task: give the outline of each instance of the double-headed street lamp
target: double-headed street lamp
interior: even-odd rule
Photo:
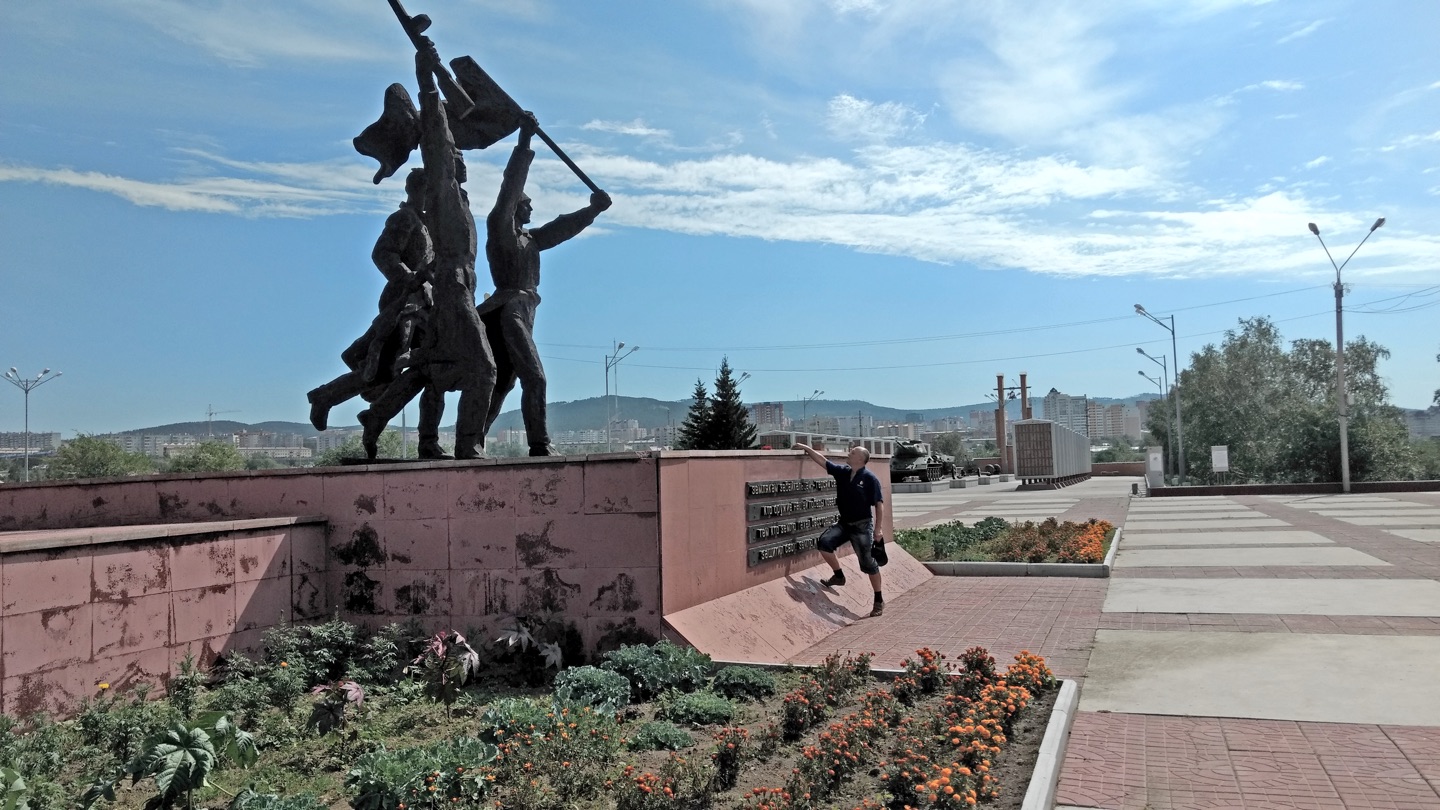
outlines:
[[[1308,223],[1309,230],[1317,237],[1336,271],[1336,279],[1334,285],[1336,317],[1336,353],[1337,405],[1340,436],[1342,492],[1347,493],[1351,492],[1348,440],[1348,406],[1344,365],[1343,324],[1343,286],[1341,280],[1341,271],[1373,233],[1385,224],[1385,217],[1376,218],[1369,231],[1344,262],[1337,265],[1320,235],[1318,227],[1313,223]]]
[[[640,348],[634,345],[622,354],[621,350],[626,348],[624,341],[613,344],[613,352],[604,357],[607,407],[606,435],[607,453],[611,448],[611,441],[616,408],[618,407],[618,369],[615,373],[616,382],[614,399],[612,400],[610,388],[611,371],[616,368],[621,361]]]
[[[1168,377],[1168,356],[1163,354],[1158,357],[1149,354],[1142,347],[1137,347],[1136,352],[1162,367],[1162,378],[1164,382],[1164,386],[1159,390],[1162,398],[1167,396],[1170,385]],[[1172,425],[1170,440],[1172,447],[1172,456],[1174,451],[1173,444],[1175,439]],[[1140,373],[1148,379],[1153,379],[1145,375]]]
[[[1176,357],[1177,363],[1176,379],[1171,389],[1175,399],[1176,421],[1176,427],[1178,446],[1177,473],[1180,485],[1184,485],[1186,481],[1186,463],[1183,430],[1183,419],[1180,399],[1181,395],[1179,388],[1179,359],[1173,313],[1164,320],[1150,313],[1141,304],[1135,304],[1135,311],[1168,331],[1172,338],[1172,356]]]
[[[47,368],[34,378],[24,378],[20,376],[17,368],[12,367],[2,376],[8,381],[20,388],[24,393],[24,481],[28,483],[30,479],[29,461],[30,453],[30,435],[28,423],[28,399],[30,391],[45,383],[62,376],[62,372],[55,372],[51,375],[51,370]]]
[[[823,390],[815,389],[811,395],[801,398],[802,403],[802,425],[805,425],[808,420],[808,407],[809,403],[817,399],[825,393]]]

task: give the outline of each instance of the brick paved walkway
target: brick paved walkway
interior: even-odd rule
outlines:
[[[1078,712],[1059,788],[1060,805],[1111,810],[1183,808],[1440,808],[1440,727],[1127,713],[1117,710]],[[1194,613],[1104,612],[1109,581],[1062,578],[939,578],[890,603],[884,618],[857,622],[796,657],[795,662],[817,661],[832,650],[875,651],[878,664],[893,666],[923,645],[954,656],[970,645],[983,644],[1002,662],[1023,648],[1044,655],[1059,675],[1083,681],[1092,659],[1097,629],[1164,633],[1240,633],[1324,636],[1380,636],[1405,644],[1404,637],[1440,637],[1440,616],[1316,615],[1312,613]],[[1346,501],[1294,498],[1231,497],[1188,502],[1208,509],[1224,503],[1287,523],[1286,529],[1313,531],[1332,542],[1264,542],[1265,536],[1226,538],[1219,551],[1247,545],[1279,549],[1349,548],[1388,564],[1264,566],[1212,565],[1149,567],[1119,565],[1112,575],[1142,586],[1146,580],[1367,580],[1378,581],[1440,580],[1440,543],[1417,541],[1379,527],[1346,522]],[[1153,522],[1187,509],[1159,498],[1136,500],[1137,510],[1112,480],[1033,495],[1037,500],[1075,498],[1057,517],[1067,519],[1150,520],[1148,548],[1199,549],[1195,539],[1222,525],[1218,520],[1154,538]],[[1026,494],[966,491],[951,491],[960,503],[945,504],[938,493],[911,504],[901,525],[917,526],[959,514],[974,515],[993,502],[997,511],[1021,505]],[[1381,512],[1415,515],[1440,507],[1440,494],[1365,496]],[[1405,522],[1432,529],[1440,527],[1440,516]],[[1345,701],[1344,694],[1316,695],[1316,702]],[[1375,660],[1378,674],[1387,662]]]

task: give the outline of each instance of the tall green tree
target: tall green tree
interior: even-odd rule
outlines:
[[[342,445],[329,449],[315,458],[315,466],[339,466],[343,459],[364,459],[366,455],[362,443],[361,437],[358,433],[349,437]],[[406,447],[402,448],[401,436],[399,430],[387,429],[381,435],[377,442],[377,458],[396,459],[401,458],[403,449],[405,458],[418,458],[417,441],[409,441]]]
[[[697,378],[690,408],[679,430],[676,445],[677,449],[710,449],[711,440],[709,432],[711,408],[711,401],[706,387],[702,380]]]
[[[715,394],[711,401],[709,431],[713,446],[706,449],[748,449],[755,445],[757,429],[744,405],[727,358],[723,358],[720,370],[715,382]]]
[[[1232,479],[1260,482],[1308,482],[1337,481],[1340,477],[1338,414],[1335,401],[1334,346],[1322,340],[1296,340],[1287,351],[1274,324],[1264,317],[1240,320],[1238,329],[1228,331],[1219,346],[1210,344],[1192,356],[1190,367],[1181,371],[1177,390],[1182,398],[1188,475],[1202,482],[1211,476],[1209,446],[1228,445]],[[1389,392],[1378,372],[1379,362],[1389,357],[1388,350],[1362,336],[1346,344],[1347,388],[1352,396],[1349,434],[1352,479],[1359,480],[1405,480],[1419,475],[1420,467],[1407,437],[1400,411],[1388,402]],[[1147,427],[1160,445],[1168,450],[1171,426],[1165,416],[1175,408],[1172,399],[1163,408],[1151,407]]]
[[[64,443],[49,462],[48,477],[58,479],[118,477],[147,473],[153,471],[153,464],[147,456],[137,453],[129,453],[112,441],[92,435],[80,434],[76,438]],[[32,467],[35,461],[32,457]]]

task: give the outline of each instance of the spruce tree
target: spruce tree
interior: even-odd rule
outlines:
[[[712,444],[709,449],[750,449],[755,443],[757,431],[743,403],[727,357],[723,359],[719,374],[715,382],[715,395],[711,401],[708,433]]]
[[[679,430],[676,445],[676,449],[713,449],[710,444],[711,401],[704,383],[697,377],[692,403],[686,417]]]

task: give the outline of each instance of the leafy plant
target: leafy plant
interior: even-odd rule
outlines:
[[[709,656],[691,648],[680,647],[665,639],[654,645],[628,645],[605,654],[602,668],[617,672],[630,682],[633,702],[643,702],[668,689],[692,692],[705,685],[712,662]]]
[[[510,626],[503,629],[501,635],[496,640],[496,644],[502,644],[511,649],[524,653],[534,648],[542,657],[546,667],[558,669],[562,666],[564,657],[562,647],[556,642],[539,642],[521,617],[516,617]]]
[[[166,698],[184,720],[194,716],[205,677],[197,665],[193,652],[188,652],[178,663],[178,670],[168,683]]]
[[[351,806],[356,810],[400,810],[404,808],[437,808],[457,805],[478,806],[489,793],[490,785],[485,768],[494,762],[499,752],[496,746],[475,738],[461,737],[451,740],[445,740],[426,746],[393,750],[381,749],[361,756],[347,774],[344,785],[351,793]]]
[[[106,692],[99,697],[85,701],[75,719],[74,727],[83,742],[109,754],[116,766],[130,761],[140,753],[142,742],[181,719],[179,712],[167,703],[148,701],[148,685],[140,685],[126,698]]]
[[[216,752],[208,734],[201,728],[188,728],[183,724],[178,724],[145,742],[140,755],[125,768],[134,785],[148,777],[154,777],[158,793],[146,802],[146,810],[167,810],[183,799],[185,808],[193,808],[193,791],[206,786],[208,775],[216,765]],[[113,789],[106,798],[113,800]]]
[[[627,747],[633,751],[670,750],[677,751],[692,746],[695,742],[689,733],[669,722],[651,721],[642,724],[627,737]]]
[[[480,737],[490,742],[498,742],[546,726],[553,715],[547,704],[531,698],[503,698],[488,705],[479,719]]]
[[[714,735],[715,745],[710,756],[715,766],[715,780],[717,789],[727,790],[735,786],[742,766],[753,754],[748,730],[743,727],[723,728]]]
[[[311,690],[311,694],[321,696],[314,704],[307,726],[315,730],[322,735],[345,725],[347,708],[352,704],[358,708],[363,705],[365,693],[360,684],[352,680],[340,680],[333,683],[318,685]]]
[[[329,805],[312,794],[304,793],[292,795],[261,794],[250,788],[244,788],[236,795],[229,805],[229,810],[328,810]]]
[[[732,700],[753,700],[758,701],[775,694],[777,690],[775,678],[769,672],[752,667],[737,665],[731,665],[722,669],[715,675],[712,685],[714,691]]]
[[[460,694],[460,689],[479,670],[479,655],[458,632],[452,630],[435,634],[421,654],[405,669],[405,673],[420,680],[432,697],[444,703],[448,712]]]
[[[726,724],[732,721],[735,714],[735,705],[728,700],[711,692],[697,692],[675,696],[666,702],[661,711],[662,715],[673,722],[698,726]]]
[[[597,711],[614,713],[629,704],[630,684],[625,677],[615,672],[590,666],[568,668],[557,675],[553,689],[557,704],[577,707],[590,706]]]
[[[615,786],[616,810],[679,810],[707,805],[714,784],[714,768],[711,762],[703,758],[691,759],[672,752],[657,773],[641,771],[632,765],[627,766]]]
[[[3,810],[28,810],[28,802],[29,790],[22,776],[12,768],[6,767],[0,767],[0,781],[3,781]]]

